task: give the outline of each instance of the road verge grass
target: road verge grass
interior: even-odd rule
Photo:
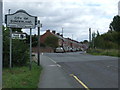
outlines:
[[[119,50],[115,49],[91,49],[87,50],[87,53],[94,55],[102,55],[111,56],[120,57],[120,53]]]
[[[3,88],[37,88],[38,86],[37,87],[38,84],[40,75],[42,68],[41,66],[37,66],[37,64],[36,63],[32,63],[32,69],[30,72],[29,67],[30,66],[17,67],[11,68],[13,69],[5,68],[3,70]]]

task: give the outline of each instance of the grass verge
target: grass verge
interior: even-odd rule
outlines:
[[[111,56],[120,57],[120,53],[119,50],[113,49],[90,49],[86,52],[93,55],[102,55]]]
[[[38,86],[37,87],[39,80],[40,74],[42,69],[43,68],[39,66],[38,67],[36,63],[32,63],[32,70],[30,71],[28,66],[19,67],[15,67],[11,69],[7,68],[4,68],[3,71],[3,88],[37,88]]]

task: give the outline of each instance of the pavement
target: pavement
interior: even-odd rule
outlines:
[[[38,84],[38,88],[73,88],[73,87],[69,82],[67,78],[66,80],[67,76],[66,75],[61,68],[61,66],[60,66],[53,61],[48,57],[43,55],[41,55],[40,59],[41,57],[41,62],[40,62],[43,68],[43,70],[42,74],[40,78],[40,83]]]
[[[118,88],[118,73],[120,70],[119,66],[118,65],[118,59],[117,57],[103,56],[96,56],[83,53],[78,52],[76,53],[46,53],[42,54],[40,58],[41,58],[41,62],[40,62],[43,68],[43,70],[42,74],[40,78],[40,82],[38,85],[39,88],[86,88],[84,87],[93,88]]]

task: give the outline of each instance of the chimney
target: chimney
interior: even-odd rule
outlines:
[[[46,32],[50,32],[50,30],[46,30]]]
[[[57,35],[60,35],[60,33],[57,33]]]
[[[51,32],[54,34],[57,32],[54,30]]]

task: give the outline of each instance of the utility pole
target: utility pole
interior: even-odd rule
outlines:
[[[2,89],[2,67],[3,55],[2,56],[3,48],[3,39],[2,26],[2,21],[3,21],[2,17],[3,11],[2,13],[3,9],[2,6],[3,8],[2,4],[3,4],[2,0],[0,0],[0,89]]]
[[[38,20],[38,67],[40,64],[40,27],[42,27],[41,23],[40,25],[40,20]]]
[[[89,45],[91,48],[91,28],[89,28]]]
[[[63,43],[64,42],[63,37],[63,26],[62,29],[62,47],[65,53],[65,51]]]

